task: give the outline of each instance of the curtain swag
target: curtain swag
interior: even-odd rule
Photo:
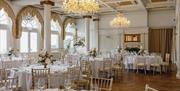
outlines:
[[[17,38],[16,37],[16,32],[15,34],[16,30],[16,23],[15,22],[16,18],[14,13],[12,9],[8,3],[4,0],[0,0],[0,10],[3,9],[7,12],[8,16],[11,18],[12,22],[12,33],[13,37]]]
[[[16,23],[17,24],[16,29],[16,37],[15,38],[19,39],[21,36],[22,32],[22,28],[21,24],[24,16],[27,16],[29,14],[33,16],[33,17],[36,16],[39,21],[41,25],[41,35],[43,39],[44,37],[44,23],[43,18],[37,8],[34,7],[30,5],[27,6],[21,9],[17,16]]]
[[[63,39],[64,41],[66,34],[66,33],[65,29],[69,23],[73,24],[72,23],[76,24],[75,21],[75,19],[71,18],[66,18],[63,23],[63,28],[62,26],[63,30],[62,33]]]

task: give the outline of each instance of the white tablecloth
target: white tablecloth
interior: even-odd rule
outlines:
[[[32,84],[31,85],[32,81],[32,76],[31,72],[32,68],[39,69],[37,68],[42,68],[45,66],[41,65],[32,65],[28,67],[24,67],[20,68],[18,72],[17,73],[17,74],[19,78],[19,82],[21,83],[19,83],[22,89],[20,90],[23,91],[30,91],[31,86]],[[48,68],[50,68],[50,72],[52,72],[49,74],[55,74],[56,73],[61,74],[65,72],[67,72],[67,68],[70,66],[62,64],[60,65],[48,65]]]
[[[150,70],[150,65],[153,64],[161,64],[162,62],[162,58],[159,56],[141,56],[133,55],[135,56],[130,55],[132,56],[125,56],[124,61],[125,68],[128,69],[136,69],[136,65],[137,63],[141,63],[144,62],[147,66],[147,70]],[[134,67],[130,68],[128,66],[128,64],[132,64],[133,66]]]
[[[4,58],[6,59],[1,59],[0,62],[0,68],[8,68],[6,69],[11,68],[17,68],[21,66],[28,61],[28,60],[20,58],[15,58],[9,59],[11,58]]]
[[[91,62],[92,72],[94,77],[98,77],[99,72],[98,74],[99,69],[103,69],[103,65],[104,61],[107,61],[105,60],[106,58],[99,57],[101,58],[95,57],[97,58],[89,58],[90,64]],[[111,58],[112,64],[113,66],[114,62]]]

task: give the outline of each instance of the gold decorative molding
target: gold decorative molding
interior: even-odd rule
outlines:
[[[49,5],[54,6],[55,4],[53,1],[49,0],[42,0],[44,1],[40,1],[41,6],[42,5],[46,4]]]
[[[92,16],[88,15],[84,16],[82,17],[84,18],[92,18]]]
[[[100,21],[100,19],[98,18],[94,18],[93,21]]]
[[[62,30],[63,28],[62,33],[63,41],[65,38],[66,33],[65,29],[68,24],[68,23],[72,23],[76,24],[75,19],[73,18],[69,18],[69,17],[64,20]]]
[[[6,10],[4,11],[7,12],[8,16],[11,18],[12,22],[12,33],[13,37],[17,38],[16,37],[16,22],[15,24],[16,17],[13,11],[13,10],[9,4],[4,0],[0,0],[0,11],[2,9]]]
[[[59,14],[52,12],[51,15],[51,19],[55,21],[58,21],[60,28],[61,26],[61,30],[60,32],[59,30],[60,34],[62,34],[62,28],[63,24],[62,26],[62,21],[59,15]],[[61,36],[62,36],[63,35],[61,35]]]
[[[44,23],[43,18],[37,8],[34,7],[30,5],[26,6],[20,10],[17,16],[16,21],[16,25],[17,23],[16,27],[17,31],[16,32],[16,37],[18,40],[21,36],[22,32],[22,28],[21,24],[24,16],[27,16],[29,14],[33,16],[33,17],[36,16],[39,21],[41,25],[41,35],[43,39],[44,37]]]

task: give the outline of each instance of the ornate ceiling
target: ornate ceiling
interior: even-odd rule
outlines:
[[[140,10],[146,10],[167,9],[174,9],[175,5],[175,0],[98,0],[100,5],[100,11],[96,14],[104,14],[116,12],[124,12]],[[41,1],[39,0],[8,0],[10,1],[14,4],[19,6],[30,5],[28,4],[33,5],[38,8],[43,9],[43,5],[42,7],[39,2]],[[62,5],[64,0],[51,0],[55,2],[55,6],[52,7],[52,11],[56,12],[63,15],[67,15],[67,13],[63,11]]]

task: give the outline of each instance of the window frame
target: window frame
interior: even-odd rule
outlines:
[[[11,45],[12,40],[11,42],[12,38],[11,34],[12,28],[11,30],[12,24],[12,20],[8,15],[6,11],[5,12],[4,8],[0,9],[1,10],[3,10],[5,15],[6,15],[6,16],[8,20],[7,19],[8,23],[6,24],[1,24],[0,22],[0,31],[6,31],[6,40],[7,38],[6,42],[7,48],[6,46],[6,51],[2,52],[0,52],[0,54],[6,54],[12,46]],[[10,24],[9,25],[9,23],[10,23]],[[9,37],[9,35],[10,35],[10,36]]]
[[[38,48],[41,45],[38,43],[39,42],[39,39],[38,38],[40,37],[40,35],[38,31],[39,31],[39,28],[38,27],[37,28],[34,28],[34,27],[25,27],[22,25],[23,21],[21,22],[22,32],[27,32],[28,33],[28,51],[27,52],[22,52],[20,51],[20,53],[37,53],[39,51],[39,48]],[[37,51],[36,52],[31,52],[31,33],[37,33],[37,43],[36,44],[37,44],[37,49],[36,49]],[[41,24],[39,23],[38,19],[36,19],[36,16],[29,15],[36,20],[37,24]],[[20,46],[20,50],[21,50],[21,46]],[[27,16],[24,16],[24,17],[27,17]],[[20,41],[20,43],[22,42]],[[37,26],[38,26],[38,25]],[[21,44],[20,44],[21,45]]]
[[[51,52],[59,52],[60,48],[60,35],[59,31],[62,31],[60,29],[62,28],[55,30],[53,30],[52,27],[52,22],[55,22],[56,25],[60,27],[62,26],[59,26],[58,22],[53,20],[51,20],[51,35],[50,35],[52,39],[52,35],[57,35],[58,37],[58,41],[57,39],[58,43],[58,48],[52,48],[52,44],[51,46],[52,40],[50,44],[51,48]]]

